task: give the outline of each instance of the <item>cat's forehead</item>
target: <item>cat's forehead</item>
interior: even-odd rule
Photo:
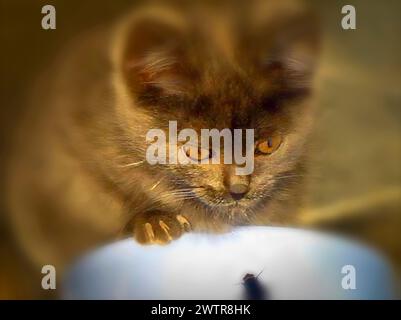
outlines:
[[[198,96],[184,101],[183,103],[172,104],[167,116],[171,118],[178,118],[185,124],[195,129],[210,128],[215,128],[219,129],[228,128],[243,128],[248,127],[252,120],[254,110],[253,106],[257,106],[250,100],[240,95],[228,95],[227,92],[222,94],[215,92],[204,92]]]
[[[236,75],[230,75],[231,71],[227,71],[226,74],[209,74],[207,78],[203,79],[199,89],[199,94],[195,99],[196,101],[186,111],[190,116],[194,117],[195,122],[206,124],[218,129],[229,128],[252,128],[258,121],[262,117],[266,114],[261,105],[260,97],[253,87],[251,82]]]
[[[249,129],[273,131],[278,127],[283,127],[285,118],[284,111],[274,107],[275,101],[266,102],[266,97],[274,96],[274,87],[272,86],[270,91],[264,87],[263,93],[259,87],[257,75],[244,75],[226,65],[223,67],[203,70],[202,75],[195,85],[182,96],[161,99],[153,106],[153,110],[158,110],[157,115],[160,122],[177,121],[179,129],[192,128],[198,131],[202,129]]]

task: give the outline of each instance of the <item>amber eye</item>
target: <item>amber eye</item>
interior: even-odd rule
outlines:
[[[269,155],[276,151],[280,146],[282,141],[282,139],[281,135],[276,135],[269,137],[266,139],[258,141],[256,145],[255,152],[257,154]]]
[[[210,150],[199,147],[199,148],[193,147],[195,148],[187,147],[185,149],[184,147],[185,153],[186,155],[193,160],[198,161],[204,160],[212,157],[212,151]]]

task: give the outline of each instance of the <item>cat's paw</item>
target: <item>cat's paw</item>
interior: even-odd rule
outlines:
[[[148,213],[140,218],[135,225],[134,230],[134,237],[140,244],[166,244],[175,239],[179,238],[182,234],[191,230],[191,225],[187,218],[182,215],[168,215],[156,213]]]

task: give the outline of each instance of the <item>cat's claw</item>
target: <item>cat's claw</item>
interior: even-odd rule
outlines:
[[[189,232],[191,230],[191,226],[188,220],[183,216],[179,214],[179,215],[176,216],[177,221],[178,221],[183,229],[187,232]]]
[[[187,218],[180,214],[174,216],[166,214],[152,213],[148,213],[142,217],[142,221],[138,221],[134,228],[134,236],[137,241],[142,244],[166,244],[180,237],[183,233],[191,231],[191,225]]]
[[[145,223],[144,227],[147,238],[150,243],[154,242],[154,238],[155,238],[153,229],[151,224],[149,223]]]
[[[163,220],[159,220],[159,224],[162,229],[165,233],[167,237],[168,241],[169,241],[173,240],[170,234],[169,233],[170,228],[169,227]]]

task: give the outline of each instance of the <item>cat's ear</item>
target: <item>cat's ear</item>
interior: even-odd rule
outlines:
[[[193,71],[190,64],[188,50],[188,28],[186,28],[185,23],[180,17],[166,12],[152,12],[149,14],[145,13],[134,18],[130,22],[125,31],[120,67],[123,73],[125,81],[131,92],[135,94],[138,98],[144,97],[167,96],[176,96],[185,95],[192,78],[193,78]]]
[[[316,15],[312,12],[307,10],[292,11],[288,10],[284,12],[277,11],[275,17],[271,17],[266,25],[259,25],[259,29],[255,59],[260,75],[264,77],[277,86],[286,91],[301,92],[306,91],[310,88],[311,84],[318,60],[320,41],[320,33],[319,22]]]

